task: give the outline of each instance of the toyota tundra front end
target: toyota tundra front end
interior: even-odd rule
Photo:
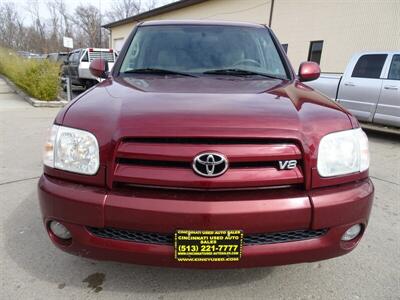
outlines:
[[[104,79],[100,84],[79,96],[59,113],[49,133],[44,152],[44,172],[38,184],[39,199],[45,227],[50,238],[57,247],[72,254],[97,259],[163,266],[199,268],[229,268],[267,266],[316,261],[346,254],[355,248],[366,230],[373,199],[374,187],[368,176],[369,161],[368,140],[355,118],[342,107],[317,93],[302,82],[319,77],[319,67],[313,63],[303,63],[296,75],[278,41],[269,28],[255,24],[210,21],[147,21],[136,26],[124,46],[112,71],[108,73],[107,62],[100,59],[91,62],[91,73]]]

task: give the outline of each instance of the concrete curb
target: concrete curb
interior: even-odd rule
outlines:
[[[39,100],[35,98],[32,98],[5,76],[1,74],[0,77],[1,78],[6,81],[6,82],[13,91],[19,95],[27,102],[33,106],[36,107],[54,107],[52,108],[59,107],[63,107],[69,103],[65,100],[57,96],[57,100],[47,101]]]
[[[361,127],[364,129],[372,131],[390,134],[396,135],[400,136],[400,128],[390,127],[382,125],[378,125],[374,124],[360,122]]]

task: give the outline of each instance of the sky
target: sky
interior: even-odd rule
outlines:
[[[46,8],[48,2],[51,2],[51,0],[0,0],[0,3],[5,2],[10,2],[14,3],[17,7],[20,14],[24,19],[24,24],[29,24],[31,21],[31,17],[28,9],[30,4],[31,6],[35,2],[39,2],[40,14],[40,19],[48,19],[50,16],[48,11]],[[103,12],[110,9],[111,5],[114,0],[64,0],[70,12],[72,12],[75,8],[81,4],[86,4],[84,5],[90,4],[99,8]],[[157,0],[158,4],[157,6],[161,6],[175,1],[173,0]],[[145,6],[147,0],[141,0]]]

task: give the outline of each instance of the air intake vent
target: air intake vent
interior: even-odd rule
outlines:
[[[160,233],[140,232],[111,228],[98,228],[88,227],[88,230],[93,234],[98,237],[109,239],[120,240],[132,242],[153,244],[172,245],[173,243],[173,235]],[[317,230],[299,230],[283,232],[254,234],[244,236],[244,244],[245,246],[270,244],[281,243],[305,240],[317,238],[326,234],[328,230],[326,229],[321,229]]]

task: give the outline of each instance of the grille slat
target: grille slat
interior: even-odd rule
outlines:
[[[262,145],[266,145],[270,144],[273,145],[280,144],[284,144],[288,142],[287,140],[276,139],[254,138],[217,138],[208,138],[198,137],[194,138],[188,137],[155,137],[149,138],[139,137],[137,138],[124,138],[123,141],[125,143],[139,143],[150,144],[154,143],[161,144],[197,144],[220,145],[238,145],[245,144]]]
[[[299,184],[303,182],[303,176],[299,168],[281,171],[274,168],[229,168],[227,172],[221,176],[212,178],[206,178],[198,175],[190,168],[184,168],[162,167],[152,166],[126,165],[118,164],[114,172],[114,183],[129,183],[147,185],[171,187],[194,188],[214,189],[221,188],[246,188],[251,187],[256,188],[260,187]]]
[[[130,165],[147,166],[165,167],[180,168],[191,168],[192,162],[177,161],[159,160],[145,160],[135,159],[119,158],[117,161],[118,164]],[[278,162],[253,161],[251,162],[236,162],[230,163],[230,168],[247,168],[251,167],[254,168],[264,168],[269,167],[278,168]]]
[[[100,228],[88,227],[89,232],[98,237],[109,239],[132,242],[154,244],[169,245],[173,245],[173,235],[171,234],[160,233],[140,232],[111,228]],[[321,237],[327,233],[328,229],[320,229],[318,230],[297,230],[284,232],[268,233],[252,234],[244,236],[244,244],[245,246],[281,243],[306,240]]]
[[[137,160],[179,162],[191,162],[195,156],[202,152],[216,152],[224,154],[229,159],[230,163],[251,162],[257,163],[262,162],[275,162],[278,160],[301,160],[302,157],[300,149],[294,144],[267,144],[263,145],[245,144],[239,144],[233,145],[216,143],[212,145],[208,144],[179,144],[173,143],[169,144],[161,143],[121,143],[118,147],[115,159],[124,161]]]

